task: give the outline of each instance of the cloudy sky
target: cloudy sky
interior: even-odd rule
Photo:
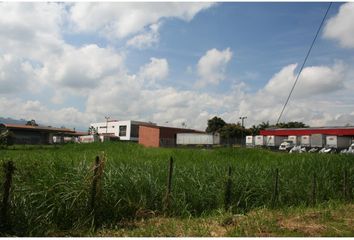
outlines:
[[[228,122],[238,122],[240,116],[247,116],[246,127],[265,121],[272,123],[276,121],[316,31],[329,3],[125,3],[2,3],[0,5],[0,117],[32,119],[44,124],[87,129],[90,122],[105,121],[105,116],[120,120],[143,120],[169,126],[180,126],[184,122],[190,128],[205,129],[207,120],[216,115]],[[281,121],[302,121],[313,126],[354,124],[354,3],[333,3],[327,19],[305,67]]]

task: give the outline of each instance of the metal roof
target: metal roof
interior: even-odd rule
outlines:
[[[171,127],[164,126],[152,125],[143,125],[141,126],[151,128],[166,129],[171,129],[175,130],[188,131],[190,132],[191,131],[198,133],[206,133],[203,131],[192,129],[185,128]]]
[[[4,125],[6,128],[11,129],[19,129],[31,131],[41,131],[56,132],[71,133],[75,133],[75,131],[71,129],[65,128],[57,128],[53,127],[37,126],[26,125],[14,124],[1,124]]]

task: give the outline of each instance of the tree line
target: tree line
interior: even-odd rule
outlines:
[[[268,128],[307,128],[310,127],[302,122],[293,121],[295,122],[283,122],[276,124],[270,124],[269,121],[261,123],[257,125],[253,125],[249,128],[245,128],[244,126],[241,126],[240,122],[234,123],[227,123],[221,118],[216,116],[208,120],[208,124],[205,132],[212,133],[219,133],[222,138],[240,138],[247,135],[259,135],[261,130]]]

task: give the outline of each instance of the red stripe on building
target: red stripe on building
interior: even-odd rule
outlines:
[[[306,128],[302,129],[270,129],[262,130],[260,131],[260,135],[268,136],[269,135],[281,136],[298,135],[302,135],[321,134],[327,135],[348,136],[354,136],[354,128],[332,128],[319,129],[321,128],[315,129],[309,128]]]

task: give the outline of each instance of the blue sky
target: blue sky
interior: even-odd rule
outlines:
[[[248,116],[246,127],[264,121],[274,122],[277,117],[329,3],[325,2],[307,3],[233,3],[81,3],[0,3],[0,110],[0,116],[17,118],[34,119],[45,124],[56,125],[86,129],[90,122],[104,121],[104,116],[108,115],[115,119],[127,119],[151,121],[166,125],[179,126],[184,122],[189,127],[205,129],[207,120],[217,114],[229,122],[237,122],[239,116]],[[332,6],[322,30],[312,51],[283,121],[303,121],[313,126],[354,124],[353,86],[354,42],[354,4],[335,2]]]

